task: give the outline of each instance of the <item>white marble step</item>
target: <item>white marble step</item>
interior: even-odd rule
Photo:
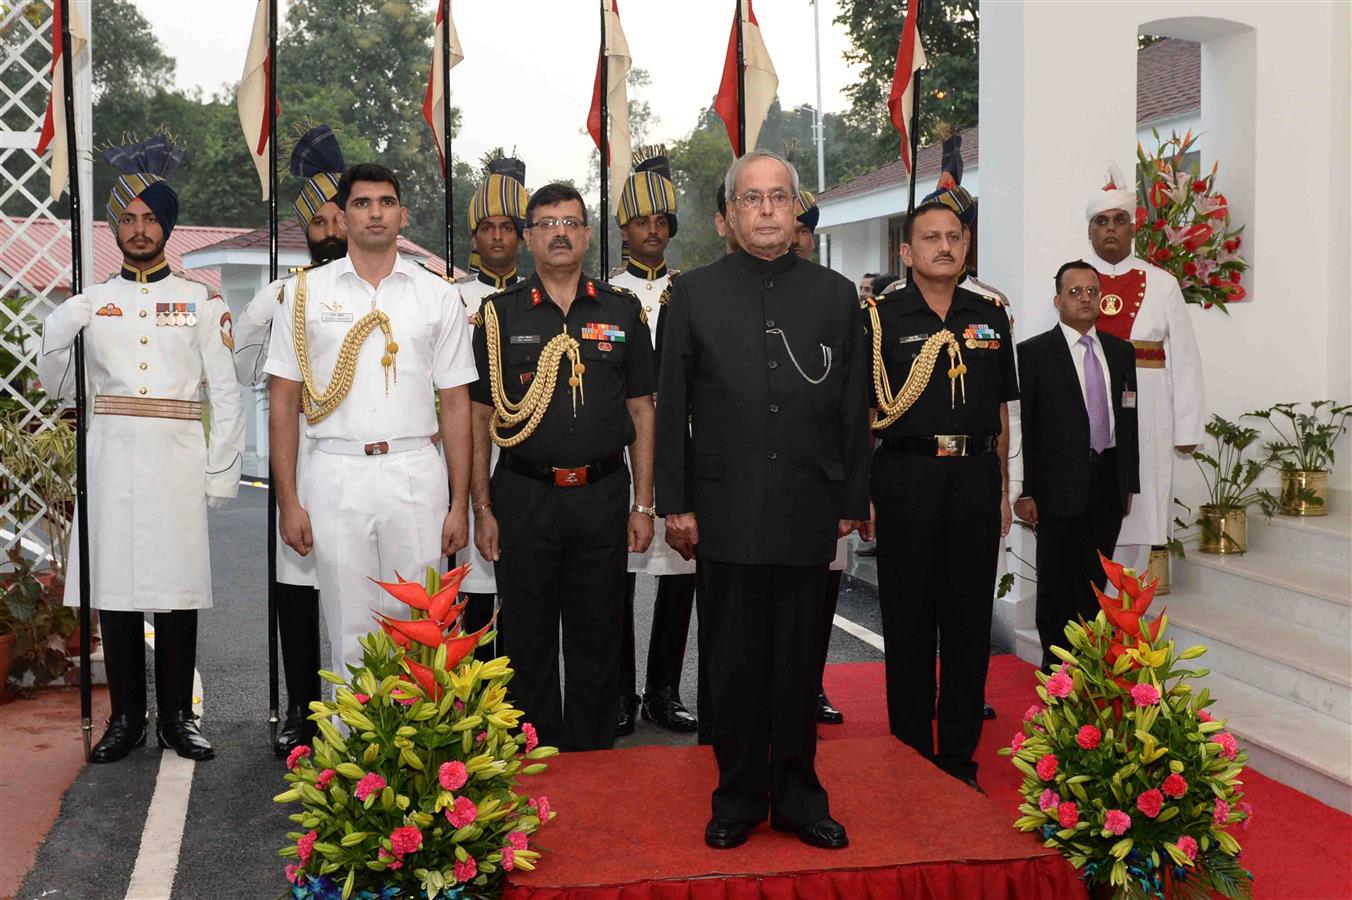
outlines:
[[[1352,588],[1348,574],[1281,552],[1263,547],[1256,547],[1243,555],[1227,556],[1190,551],[1185,559],[1173,561],[1172,576],[1173,590],[1167,599],[1187,593],[1224,599],[1227,605],[1261,614],[1279,616],[1285,621],[1329,634],[1352,635]]]
[[[1292,623],[1276,615],[1265,615],[1237,605],[1226,596],[1208,596],[1177,590],[1166,597],[1170,625],[1168,634],[1180,649],[1200,642],[1210,649],[1196,664],[1229,676],[1261,690],[1347,722],[1352,722],[1352,647],[1345,633],[1321,632]],[[1157,602],[1150,611],[1157,614],[1166,608],[1166,603]]]
[[[1297,517],[1278,515],[1267,521],[1253,510],[1248,517],[1249,548],[1283,556],[1293,560],[1305,561],[1342,574],[1344,593],[1352,593],[1349,583],[1352,579],[1352,504],[1338,494],[1331,500],[1329,515],[1322,517]]]
[[[1214,672],[1201,681],[1215,699],[1213,714],[1227,721],[1227,729],[1241,739],[1249,753],[1249,765],[1254,769],[1346,813],[1352,813],[1352,730],[1346,721],[1302,707],[1218,672]]]

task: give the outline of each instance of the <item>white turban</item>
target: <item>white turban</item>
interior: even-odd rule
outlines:
[[[1120,209],[1134,215],[1137,203],[1135,190],[1125,179],[1121,171],[1115,163],[1110,162],[1108,168],[1108,180],[1102,189],[1094,191],[1090,196],[1086,209],[1086,219],[1091,222],[1095,216],[1105,211]]]

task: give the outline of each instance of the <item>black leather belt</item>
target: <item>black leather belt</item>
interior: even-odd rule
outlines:
[[[514,454],[504,452],[500,457],[500,464],[517,474],[537,480],[548,482],[561,487],[571,487],[582,486],[602,478],[620,469],[624,464],[624,457],[621,451],[596,463],[577,467],[544,467],[528,461]]]
[[[973,456],[980,453],[993,452],[998,444],[996,436],[944,435],[936,435],[925,437],[888,436],[883,437],[883,447],[894,452],[939,457]]]

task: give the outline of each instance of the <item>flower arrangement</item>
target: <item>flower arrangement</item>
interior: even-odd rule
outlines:
[[[1241,300],[1247,295],[1240,282],[1248,265],[1241,255],[1243,226],[1231,228],[1228,200],[1216,188],[1218,162],[1208,175],[1202,176],[1198,161],[1184,162],[1196,139],[1190,131],[1181,138],[1175,133],[1161,142],[1157,131],[1153,133],[1160,146],[1150,155],[1138,143],[1138,193],[1142,206],[1137,207],[1135,249],[1138,256],[1172,273],[1178,279],[1185,301],[1209,309],[1215,307],[1227,312],[1227,304]]]
[[[1229,898],[1249,897],[1252,876],[1239,865],[1240,845],[1230,828],[1246,828],[1253,812],[1243,798],[1241,775],[1248,756],[1207,708],[1212,703],[1208,690],[1195,691],[1187,679],[1204,677],[1206,670],[1189,670],[1180,664],[1206,652],[1200,644],[1176,654],[1173,641],[1165,639],[1167,615],[1144,619],[1156,589],[1132,571],[1099,556],[1118,597],[1097,591],[1101,611],[1092,622],[1071,622],[1065,630],[1071,649],[1051,648],[1063,662],[1052,674],[1038,672],[1040,705],[1031,706],[1010,747],[1001,750],[1024,775],[1018,829],[1041,834],[1046,846],[1058,849],[1079,870],[1088,885],[1124,898],[1206,898],[1214,892]]]
[[[278,855],[293,861],[286,870],[293,898],[462,898],[499,896],[507,871],[533,869],[540,853],[531,847],[531,836],[554,815],[545,796],[528,799],[515,792],[519,776],[539,774],[556,748],[539,745],[534,729],[508,701],[506,686],[514,674],[505,656],[484,663],[469,654],[489,636],[491,625],[464,635],[457,624],[465,604],[454,602],[468,565],[442,576],[429,569],[426,582],[376,583],[414,611],[411,621],[378,616],[379,628],[362,639],[363,661],[347,679],[326,670],[319,674],[336,687],[334,702],[313,701],[310,706],[319,731],[312,747],[300,746],[287,759],[289,788],[273,799],[280,803],[300,803],[303,809],[289,817],[298,826]]]

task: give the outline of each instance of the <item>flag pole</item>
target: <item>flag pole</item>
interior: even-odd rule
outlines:
[[[91,596],[91,577],[89,561],[87,440],[85,426],[87,408],[84,339],[83,330],[75,338],[74,349],[76,428],[76,512],[80,641],[80,695],[83,747],[86,761],[90,760],[92,729],[91,633],[92,629]],[[82,216],[77,133],[75,126],[73,65],[71,45],[69,0],[58,0],[60,19],[64,114],[68,174],[71,250],[70,297],[81,293],[83,285],[81,224]]]
[[[606,28],[604,4],[600,4],[600,41],[599,58],[600,100],[600,140],[599,144],[600,170],[600,219],[601,231],[599,276],[603,279],[609,278],[609,168],[608,161],[609,145],[608,122],[608,70],[606,56]]]
[[[736,25],[737,79],[737,122],[738,126],[737,155],[740,159],[747,151],[746,143],[745,86],[745,63],[743,37],[743,0],[736,0],[737,6],[735,21]]]
[[[919,143],[919,120],[918,115],[920,107],[922,70],[915,70],[912,74],[912,107],[908,133],[910,145],[910,159],[908,191],[907,219],[914,213],[918,162],[917,158]],[[915,37],[916,44],[920,46],[921,38],[920,22],[924,11],[924,0],[910,0],[916,4]],[[904,275],[905,283],[909,284],[911,280],[911,267],[907,266]]]
[[[442,33],[443,93],[442,106],[444,129],[444,145],[443,149],[444,171],[444,200],[445,250],[446,279],[454,279],[453,257],[454,253],[453,221],[452,118],[450,84],[450,57],[451,53],[449,0],[440,0],[442,17]]]
[[[276,560],[277,548],[277,503],[275,481],[270,464],[268,484],[267,545],[267,615],[269,676],[268,689],[270,742],[275,744],[279,725],[278,600]],[[278,11],[277,0],[268,0],[268,29],[267,110],[269,133],[269,164],[268,169],[269,201],[269,281],[275,281],[278,276],[279,246],[277,192],[277,39]]]

